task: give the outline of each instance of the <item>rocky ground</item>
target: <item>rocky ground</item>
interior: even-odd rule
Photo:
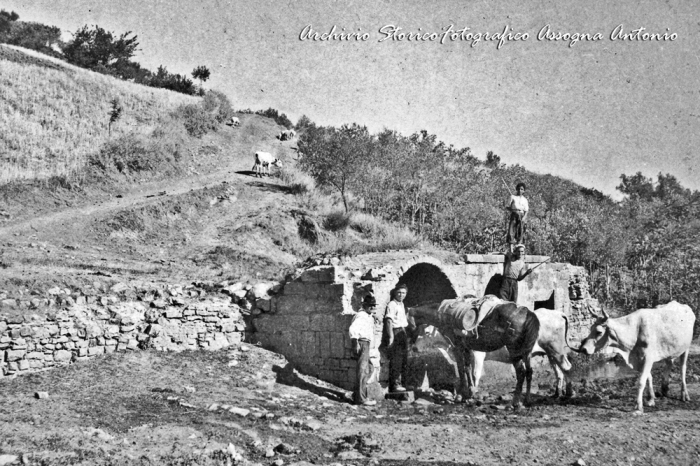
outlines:
[[[551,398],[550,380],[538,373],[532,405],[514,412],[510,407],[512,380],[485,378],[478,400],[454,404],[450,391],[418,391],[415,403],[384,400],[374,407],[356,407],[349,403],[350,393],[295,372],[280,355],[244,343],[226,350],[171,353],[136,351],[108,355],[64,368],[0,381],[0,464],[65,465],[226,465],[241,464],[280,465],[337,464],[346,465],[453,464],[476,465],[586,465],[637,464],[691,465],[700,462],[698,425],[700,357],[692,356],[689,371],[691,403],[680,402],[677,374],[672,385],[672,397],[659,400],[640,417],[632,413],[635,377],[575,382],[575,397],[563,400]]]

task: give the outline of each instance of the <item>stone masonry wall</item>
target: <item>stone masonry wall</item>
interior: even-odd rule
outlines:
[[[393,287],[400,281],[410,281],[407,303],[411,297],[411,290],[419,290],[434,299],[443,294],[441,299],[468,294],[483,296],[493,279],[502,272],[502,256],[468,256],[463,260],[449,259],[404,251],[394,253],[379,253],[332,260],[323,265],[311,266],[286,283],[279,294],[272,299],[269,313],[258,315],[252,321],[254,332],[251,337],[264,346],[284,355],[301,371],[348,389],[354,387],[356,362],[352,356],[348,329],[353,316],[360,309],[362,298],[369,293],[374,294],[378,303],[373,350],[377,348],[381,335],[381,322]],[[534,309],[536,303],[560,310],[570,317],[569,339],[572,343],[588,331],[590,315],[586,306],[595,305],[588,293],[584,269],[566,264],[545,263],[521,282],[518,303]],[[546,257],[529,256],[530,267],[543,261]],[[386,377],[383,360],[381,381]]]
[[[219,283],[198,283],[186,286],[146,284],[128,285],[119,282],[109,287],[102,287],[106,293],[102,295],[83,294],[79,291],[57,288],[48,290],[47,296],[34,296],[29,299],[2,297],[0,311],[0,377],[16,375],[63,365],[108,353],[141,349],[176,351],[201,349],[215,350],[243,341],[248,328],[244,318],[270,311],[270,298],[280,284],[268,283],[253,285],[223,282]]]

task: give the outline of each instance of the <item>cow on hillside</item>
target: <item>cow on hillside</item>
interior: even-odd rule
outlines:
[[[283,131],[277,136],[280,141],[292,140],[296,135],[296,131],[289,129],[291,130],[287,130]]]
[[[240,126],[241,123],[239,118],[237,117],[232,117],[225,123],[229,126],[231,126],[235,127]]]
[[[281,160],[275,157],[271,153],[259,151],[255,153],[255,161],[254,165],[252,169],[258,177],[262,177],[266,169],[268,177],[270,174],[270,166],[274,165],[281,168],[282,164]]]
[[[580,352],[589,355],[609,347],[621,355],[629,366],[641,373],[639,378],[636,405],[638,414],[643,413],[643,392],[648,381],[649,395],[647,406],[655,406],[655,399],[651,371],[653,364],[658,361],[667,361],[662,377],[661,396],[668,396],[668,377],[674,359],[681,357],[681,400],[689,401],[686,380],[687,361],[694,328],[695,316],[691,308],[675,301],[651,309],[641,309],[623,317],[611,319],[603,309],[601,316],[592,312],[597,319],[590,329],[589,336],[582,341]]]

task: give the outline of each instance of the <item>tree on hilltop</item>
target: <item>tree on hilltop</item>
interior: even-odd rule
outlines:
[[[298,144],[299,150],[305,156],[299,161],[303,168],[314,177],[319,184],[328,186],[337,190],[341,196],[345,210],[349,212],[348,197],[350,192],[357,192],[372,153],[372,137],[366,127],[353,124],[343,126],[339,129],[331,127],[310,127],[301,137]]]
[[[99,71],[108,70],[118,61],[129,60],[135,53],[139,44],[136,35],[129,37],[133,33],[129,31],[118,36],[96,25],[91,29],[86,25],[73,34],[73,39],[63,47],[63,52],[68,62],[81,67]]]
[[[210,75],[211,74],[209,69],[205,66],[198,66],[191,73],[194,79],[196,79],[200,81],[200,86],[206,81],[209,79]]]

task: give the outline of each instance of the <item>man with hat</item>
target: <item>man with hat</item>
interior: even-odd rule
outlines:
[[[384,321],[384,343],[387,349],[387,355],[389,359],[389,392],[402,392],[406,390],[401,383],[406,383],[408,360],[409,339],[406,330],[408,323],[405,308],[403,302],[407,295],[408,289],[405,284],[399,284],[393,291],[393,298],[387,306]]]
[[[354,392],[354,403],[358,405],[371,406],[376,405],[376,401],[368,399],[368,394],[367,383],[372,372],[370,368],[370,350],[374,336],[375,322],[373,315],[377,306],[376,301],[373,295],[368,295],[363,299],[362,309],[354,316],[349,329],[349,334],[352,341],[354,354],[357,359],[356,374],[356,386]]]
[[[498,297],[506,301],[517,302],[518,294],[518,283],[532,272],[528,265],[524,262],[525,248],[524,244],[517,244],[512,253],[506,253],[503,270],[503,276]]]

